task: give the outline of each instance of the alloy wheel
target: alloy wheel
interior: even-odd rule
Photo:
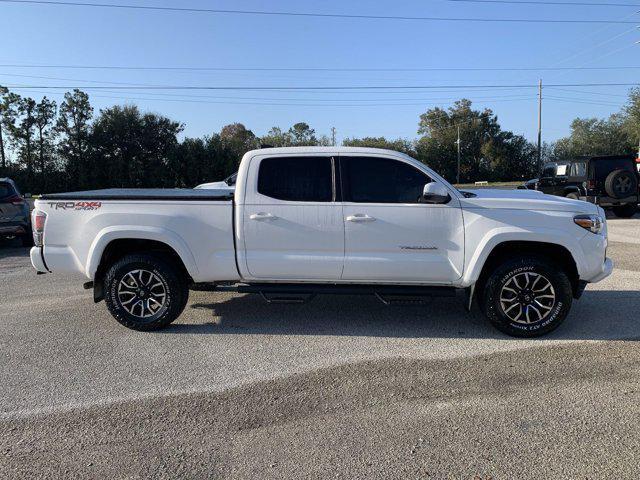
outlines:
[[[500,303],[503,313],[513,321],[520,324],[529,324],[536,323],[544,319],[553,309],[556,303],[556,294],[552,284],[546,277],[540,274],[532,272],[525,272],[514,275],[503,286],[500,292]]]
[[[165,306],[167,299],[167,293],[165,284],[158,275],[150,271],[142,269],[136,269],[125,274],[119,283],[117,292],[119,303],[130,315],[144,319],[154,316]]]

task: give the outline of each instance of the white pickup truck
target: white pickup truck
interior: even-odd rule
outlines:
[[[222,289],[260,293],[269,301],[299,301],[318,293],[345,294],[373,294],[387,303],[398,298],[464,293],[467,309],[475,298],[491,323],[509,335],[533,337],[553,330],[566,318],[574,298],[579,298],[588,282],[598,282],[610,274],[614,264],[606,258],[607,229],[604,211],[594,204],[523,190],[491,190],[459,191],[425,165],[401,153],[376,149],[335,147],[267,148],[246,153],[240,165],[235,192],[203,189],[114,189],[45,195],[36,201],[33,220],[35,246],[31,251],[31,261],[38,272],[81,273],[96,302],[104,299],[111,314],[123,325],[141,331],[165,327],[179,316],[187,303],[189,289],[210,290]]]

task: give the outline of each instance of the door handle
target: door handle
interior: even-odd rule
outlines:
[[[365,214],[355,214],[346,217],[346,220],[352,222],[372,222],[376,220],[375,218]]]
[[[260,213],[251,214],[249,218],[252,220],[274,220],[278,218],[270,213],[262,212],[258,212]]]

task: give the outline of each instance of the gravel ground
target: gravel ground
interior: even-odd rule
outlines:
[[[90,292],[81,289],[82,279],[48,275],[34,276],[25,250],[6,245],[0,252],[0,478],[68,477],[315,478],[515,478],[639,478],[640,434],[639,382],[640,294],[640,221],[610,220],[610,255],[618,265],[611,278],[590,287],[559,330],[541,340],[515,340],[494,331],[477,311],[465,313],[460,299],[435,299],[423,305],[386,307],[369,297],[319,297],[306,305],[267,305],[257,296],[194,292],[184,315],[167,331],[148,334],[123,329],[109,316],[103,304],[93,305]]]

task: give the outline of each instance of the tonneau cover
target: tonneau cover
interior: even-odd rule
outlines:
[[[169,201],[174,200],[187,201],[218,201],[231,200],[234,193],[227,190],[208,189],[115,189],[105,189],[63,193],[45,194],[40,197],[41,200],[164,200]]]

